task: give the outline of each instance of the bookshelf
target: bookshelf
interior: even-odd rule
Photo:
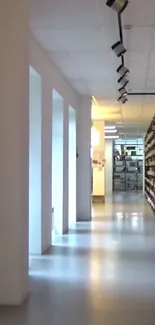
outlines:
[[[150,125],[147,131],[145,138],[145,193],[146,197],[152,208],[155,213],[155,116],[152,120]]]
[[[137,138],[135,139],[120,139],[115,141],[114,143],[113,166],[113,190],[116,191],[142,191],[143,187],[143,176],[144,146],[143,139],[141,138]]]

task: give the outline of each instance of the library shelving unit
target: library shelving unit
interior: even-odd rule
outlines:
[[[113,190],[116,191],[142,191],[143,187],[143,164],[144,148],[143,139],[141,138],[128,138],[126,139],[122,139],[116,140],[114,143],[113,162]]]
[[[155,213],[155,115],[149,127],[145,137],[145,193],[146,197],[152,208]]]

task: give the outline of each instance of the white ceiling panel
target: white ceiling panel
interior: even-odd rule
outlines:
[[[105,31],[100,29],[101,30],[93,30],[90,34],[90,31],[85,30],[80,34],[78,30],[76,29],[68,30],[66,34],[66,30],[54,29],[55,30],[49,29],[34,29],[34,33],[38,40],[51,51],[68,51],[72,52],[87,51],[85,52],[94,51],[99,51],[101,54],[103,50],[104,51],[106,52],[111,49],[110,48],[109,43],[106,37],[103,37],[103,34],[106,35]]]
[[[145,104],[150,106],[154,106],[154,110],[155,108],[155,95],[153,96],[145,96],[144,98],[144,102]]]
[[[101,107],[103,107],[101,106],[110,108],[115,107],[119,107],[119,105],[118,101],[116,101],[115,97],[111,98],[113,97],[107,98],[106,97],[98,100],[98,103]]]
[[[155,77],[155,69],[154,69],[150,67],[149,67],[148,71],[146,72],[148,72],[147,77],[148,79],[152,79],[150,78],[154,79]]]
[[[95,90],[95,86],[91,87],[91,86],[89,87],[92,92],[92,88],[93,88],[93,91],[95,98],[100,97],[102,93],[103,98],[104,97],[112,97],[114,93],[114,89],[112,88],[106,87],[103,85],[99,85],[101,86],[96,86],[96,88]],[[117,97],[116,92],[115,90],[115,98]],[[116,102],[116,99],[115,100]]]
[[[90,90],[87,86],[83,80],[68,80],[71,82],[74,89],[77,90],[82,94],[88,94],[89,96]]]
[[[149,64],[149,68],[150,68],[154,69],[155,63],[155,51],[151,51],[150,56]]]
[[[88,0],[77,1],[65,0],[43,0],[45,1],[39,0],[31,0],[31,26],[34,28],[52,29],[63,30],[68,30],[76,28],[80,30],[84,28],[98,29],[100,27],[100,23],[98,19],[98,15],[96,9],[96,5],[93,0],[89,0],[89,6],[88,4]]]
[[[154,27],[153,34],[152,46],[152,50],[155,51],[155,29]]]
[[[133,66],[137,67],[137,66],[141,67],[141,70],[144,68],[142,67],[146,68],[148,61],[148,54],[145,52],[138,53],[134,51],[134,47],[131,52],[131,49],[129,53],[129,50],[125,56],[125,60],[126,58],[129,66]]]
[[[119,76],[116,72],[117,67],[121,64],[120,59],[116,58],[111,49],[112,45],[119,40],[118,18],[116,13],[106,6],[106,1],[98,0],[30,0],[31,4],[31,28],[36,38],[48,54],[51,59],[71,85],[80,93],[92,95],[96,97],[98,104],[93,110],[93,114],[99,118],[103,118],[110,121],[120,121],[127,131],[127,123],[130,122],[134,133],[134,124],[137,131],[145,126],[152,117],[155,110],[154,97],[138,96],[133,96],[129,97],[129,102],[125,105],[121,105],[117,102],[118,92],[118,87],[117,80]],[[124,38],[124,44],[127,49],[127,53],[125,56],[125,65],[130,69],[128,91],[133,92],[155,92],[155,0],[129,0],[129,4],[123,14],[122,19],[124,30],[123,34]]]
[[[155,92],[155,78],[149,78],[148,80],[147,78],[146,89],[152,92]]]
[[[154,21],[155,17],[154,18],[155,6],[155,1],[153,0],[129,0],[129,4],[125,12],[124,13],[124,18],[125,24],[129,25],[138,26],[150,26],[154,25]]]
[[[124,37],[125,42],[128,50],[128,52],[132,52],[134,48],[134,52],[141,54],[142,52],[142,54],[150,52],[150,47],[152,42],[153,32],[153,27],[134,27],[134,26],[129,30],[125,30]]]

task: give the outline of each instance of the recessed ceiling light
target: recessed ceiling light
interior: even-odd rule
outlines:
[[[112,130],[108,129],[110,130],[105,130],[105,134],[109,133],[109,134],[113,133],[117,133],[117,129],[110,129]]]
[[[114,10],[119,13],[122,13],[124,11],[128,4],[128,0],[107,0],[106,5],[113,9]]]
[[[111,47],[114,52],[118,58],[119,57],[122,56],[126,51],[126,50],[122,42],[120,41],[119,41],[116,43]]]
[[[105,134],[104,138],[107,139],[118,139],[119,137],[119,135],[110,135],[112,136],[108,135],[106,136]]]
[[[132,25],[128,24],[126,25],[124,25],[124,30],[131,30],[132,29]]]
[[[122,121],[117,121],[116,124],[124,124],[124,122]]]
[[[112,130],[116,129],[116,126],[112,125],[108,125],[104,126],[104,129],[107,130]]]

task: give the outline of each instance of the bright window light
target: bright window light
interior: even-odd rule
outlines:
[[[100,142],[100,133],[96,128],[92,127],[91,132],[91,145],[92,147],[96,147],[99,146]]]

